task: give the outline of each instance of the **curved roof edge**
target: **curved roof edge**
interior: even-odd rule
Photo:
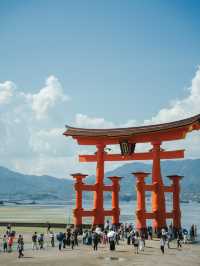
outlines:
[[[63,133],[66,136],[78,137],[79,136],[92,137],[111,136],[109,137],[129,136],[135,134],[146,133],[150,133],[160,131],[164,131],[173,129],[194,126],[189,130],[200,129],[200,114],[198,114],[198,115],[177,121],[167,123],[150,125],[144,126],[133,127],[121,128],[96,129],[90,129],[73,127],[66,125],[67,130]]]

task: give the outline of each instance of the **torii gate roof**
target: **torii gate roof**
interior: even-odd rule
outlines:
[[[119,143],[119,141],[125,138],[133,142],[137,143],[141,142],[162,141],[167,141],[179,139],[183,139],[187,133],[191,131],[200,129],[200,114],[199,114],[192,117],[173,122],[144,126],[133,127],[123,128],[97,129],[75,128],[77,127],[66,126],[67,130],[63,134],[66,136],[70,136],[78,140],[78,144],[93,145],[100,141],[104,141],[106,145],[107,144],[114,144]]]

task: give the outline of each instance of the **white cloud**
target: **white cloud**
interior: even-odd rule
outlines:
[[[29,139],[29,143],[32,151],[37,154],[41,154],[46,156],[50,155],[51,156],[60,157],[64,157],[71,156],[75,151],[75,145],[73,145],[73,142],[69,139],[71,138],[66,138],[63,136],[64,128],[50,128],[48,129],[40,129],[33,131]]]
[[[16,169],[21,171],[30,173],[34,170],[39,169],[45,173],[50,175],[50,170],[48,168],[43,167],[41,162],[38,158],[54,158],[56,162],[62,161],[64,157],[71,156],[73,149],[72,143],[61,134],[64,132],[64,124],[67,105],[65,101],[69,100],[69,96],[64,93],[61,85],[57,78],[50,76],[46,81],[46,85],[35,94],[25,93],[19,89],[17,89],[14,83],[8,81],[0,84],[0,136],[1,140],[0,145],[0,152],[1,164],[15,170]]]
[[[138,126],[138,122],[135,120],[129,120],[125,123],[120,125],[120,127],[124,127],[122,128],[127,127],[133,127]]]
[[[150,119],[144,121],[144,124],[150,124],[163,123],[182,119],[193,116],[200,113],[200,68],[199,66],[192,81],[191,85],[188,89],[189,93],[187,97],[172,102],[168,108],[164,108],[160,110],[157,114]],[[194,132],[187,134],[186,139],[179,141],[172,142],[168,142],[164,143],[163,147],[169,149],[185,149],[186,153],[185,152],[186,158],[200,158],[200,151],[199,146],[200,140],[200,136],[199,132],[194,131]]]
[[[15,88],[15,84],[13,82],[9,81],[5,81],[4,83],[0,83],[0,104],[9,104],[12,97],[14,93]]]
[[[95,172],[95,164],[82,164],[78,163],[78,155],[81,150],[85,153],[89,152],[93,153],[94,151],[86,146],[82,147],[78,146],[75,141],[70,138],[66,138],[62,135],[66,121],[67,106],[66,102],[71,98],[64,93],[62,86],[56,77],[50,76],[46,81],[45,86],[33,94],[24,92],[17,88],[13,82],[7,81],[0,84],[0,136],[1,140],[0,145],[0,152],[1,164],[15,170],[26,173],[45,174],[54,175],[60,177],[69,177],[69,173],[80,171],[91,174]],[[200,68],[198,68],[188,92],[188,96],[170,103],[169,107],[161,109],[156,115],[140,123],[134,120],[130,120],[122,124],[116,124],[101,117],[90,117],[85,114],[76,114],[74,120],[73,125],[78,127],[91,128],[103,128],[124,127],[137,126],[142,124],[161,123],[177,120],[200,113]],[[186,157],[196,157],[200,158],[200,148],[199,150],[200,137],[199,132],[194,132],[189,134],[185,140],[167,144],[165,142],[164,147],[169,149],[186,148]],[[142,151],[147,150],[151,147],[142,144],[136,146],[136,151]],[[114,167],[118,164],[108,164],[109,169]],[[116,152],[118,148],[112,146],[112,152]]]
[[[137,126],[137,124],[138,124],[136,120],[128,120],[126,123],[122,124],[115,124],[114,122],[108,121],[103,118],[95,117],[91,117],[84,114],[76,114],[75,119],[76,120],[72,123],[77,127],[84,128],[93,128],[93,129],[97,128],[103,129],[119,127],[130,127]]]
[[[35,114],[37,119],[41,119],[47,117],[49,109],[55,107],[58,102],[63,101],[67,101],[69,100],[69,96],[65,95],[64,93],[61,85],[57,78],[53,76],[51,76],[47,78],[46,82],[46,86],[39,91],[39,92],[35,94],[31,94],[27,95],[27,99],[31,102],[32,106],[32,109]]]
[[[82,114],[77,114],[75,117],[75,123],[74,121],[75,126],[79,127],[88,128],[113,128],[115,123],[107,121],[103,118],[90,117],[86,115]]]
[[[161,123],[178,120],[181,119],[195,115],[200,113],[200,66],[197,70],[195,75],[192,81],[191,87],[188,89],[189,93],[189,94],[186,98],[177,100],[172,103],[171,104],[168,108],[164,108],[159,111],[156,115],[149,120],[145,120],[145,124],[154,123]]]
[[[183,119],[200,113],[200,66],[198,68],[193,79],[192,78],[191,86],[188,90],[189,94],[185,98],[173,101],[170,103],[169,107],[161,109],[155,116],[140,123],[135,120],[130,120],[123,124],[119,124],[117,125],[112,122],[107,121],[103,118],[97,118],[91,117],[81,114],[76,115],[75,121],[75,125],[79,127],[92,128],[104,128],[123,127],[127,127],[143,125],[162,123]],[[193,132],[187,135],[185,140],[164,143],[163,147],[167,149],[186,149],[186,157],[195,158],[200,158],[200,151],[198,143],[200,143],[200,136],[199,132]],[[140,144],[136,146],[136,151],[144,151],[150,149],[150,145],[144,144]],[[113,152],[116,151],[116,147],[112,147]]]

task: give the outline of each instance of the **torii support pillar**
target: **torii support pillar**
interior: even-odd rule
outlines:
[[[120,209],[119,206],[119,194],[120,188],[119,181],[120,181],[122,177],[114,176],[110,176],[112,177],[108,177],[112,182],[112,214],[113,212],[112,219],[112,224],[118,226],[119,224]]]
[[[76,182],[74,186],[76,193],[76,206],[74,210],[73,209],[74,217],[74,225],[77,227],[81,227],[82,225],[82,210],[83,212],[82,203],[82,188],[83,184],[82,180],[88,175],[86,175],[79,173],[78,173],[70,175],[76,180]]]
[[[154,142],[152,143],[153,147],[152,151],[153,155],[153,159],[152,176],[153,191],[152,192],[152,211],[154,215],[153,226],[154,230],[156,231],[160,231],[161,229],[166,227],[166,217],[165,202],[164,187],[161,174],[160,159],[160,153],[161,149],[160,148],[161,142]]]
[[[94,214],[95,212],[93,223],[94,225],[98,225],[102,227],[104,226],[104,217],[105,217],[104,213],[103,198],[104,184],[103,179],[104,181],[104,151],[105,145],[101,143],[97,145],[96,144],[97,150],[97,154],[96,152],[97,158],[96,177],[96,188],[94,194]]]
[[[146,230],[146,220],[145,213],[146,215],[145,197],[145,179],[149,174],[150,173],[142,172],[133,172],[132,174],[136,176],[136,181],[137,199],[136,218],[136,227],[138,231],[145,232]]]
[[[173,225],[176,230],[179,230],[181,227],[181,218],[180,201],[180,181],[183,177],[184,176],[175,175],[171,175],[167,177],[172,181],[173,193]]]

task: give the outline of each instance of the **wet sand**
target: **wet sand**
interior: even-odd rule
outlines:
[[[153,266],[157,265],[162,266],[167,266],[171,265],[178,266],[180,265],[185,266],[200,266],[200,244],[189,244],[183,245],[181,249],[176,249],[176,242],[171,243],[171,249],[165,248],[165,253],[163,256],[161,253],[158,240],[146,241],[146,246],[144,252],[141,251],[139,254],[134,254],[134,248],[132,245],[128,246],[125,242],[121,241],[119,246],[116,246],[116,251],[109,251],[108,246],[100,245],[98,251],[93,251],[91,246],[85,246],[81,244],[72,251],[69,247],[61,251],[58,251],[58,247],[50,248],[45,247],[45,250],[39,250],[35,251],[31,250],[31,245],[30,241],[31,235],[25,235],[25,257],[22,259],[18,259],[16,249],[11,253],[6,253],[0,252],[0,266],[20,265],[31,266],[36,265],[51,266],[55,265],[62,266],[67,265],[74,266],[94,266],[103,265],[144,266]]]

